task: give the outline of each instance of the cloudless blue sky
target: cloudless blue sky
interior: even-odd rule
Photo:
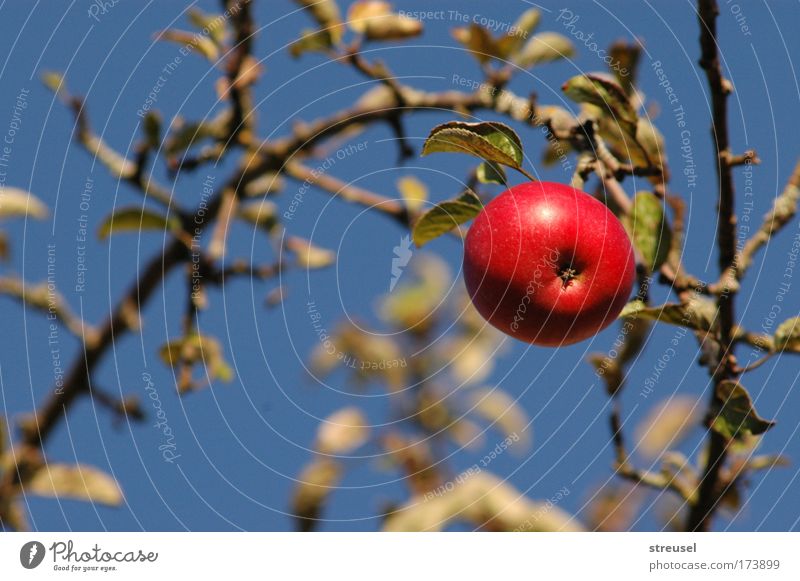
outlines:
[[[338,266],[309,274],[291,271],[283,277],[289,295],[281,308],[265,310],[263,296],[277,284],[238,280],[209,293],[211,308],[201,316],[202,330],[219,335],[237,380],[178,398],[172,374],[157,357],[158,346],[181,333],[183,285],[176,271],[143,311],[143,333],[124,336],[101,363],[95,384],[110,392],[139,395],[150,418],[143,424],[118,423],[84,397],[50,438],[46,451],[49,461],[90,463],[111,471],[123,486],[128,505],[116,510],[70,501],[29,499],[33,527],[45,530],[237,530],[290,530],[294,525],[286,513],[294,478],[307,459],[319,419],[346,405],[363,406],[373,424],[387,421],[388,402],[375,387],[363,392],[347,385],[345,374],[333,374],[325,387],[307,374],[301,362],[318,342],[304,306],[312,296],[329,329],[347,315],[377,327],[374,305],[389,283],[393,250],[405,233],[396,223],[312,189],[304,198],[288,231],[339,251]],[[89,245],[85,292],[75,293],[78,219],[87,213],[92,241],[99,222],[116,206],[142,203],[139,194],[113,178],[71,139],[74,119],[37,80],[43,70],[65,70],[70,90],[85,95],[93,128],[118,150],[127,151],[139,136],[137,113],[164,66],[179,54],[176,44],[152,42],[154,33],[168,27],[188,28],[184,13],[190,2],[121,1],[95,20],[87,15],[92,2],[4,1],[0,6],[0,133],[5,131],[20,91],[30,91],[12,149],[6,185],[30,190],[52,208],[50,220],[2,223],[12,242],[12,259],[0,269],[38,282],[46,277],[48,244],[55,244],[57,280],[72,309],[98,324],[133,280],[137,267],[159,250],[165,238],[159,233],[123,234]],[[689,203],[686,268],[703,279],[717,279],[714,239],[716,193],[706,82],[698,67],[698,26],[691,2],[580,2],[544,6],[541,29],[567,33],[556,17],[562,7],[579,16],[575,28],[593,34],[601,48],[618,38],[641,38],[645,46],[638,77],[666,140],[673,174],[672,189]],[[558,350],[530,347],[510,340],[489,381],[514,395],[533,419],[534,447],[524,455],[504,454],[491,464],[491,470],[534,498],[547,498],[566,486],[571,493],[559,506],[582,517],[585,502],[611,475],[607,396],[584,357],[609,347],[618,331],[614,326],[592,340]],[[718,29],[726,70],[736,89],[730,101],[731,140],[736,151],[756,148],[763,163],[753,171],[753,219],[760,220],[785,182],[799,155],[797,64],[800,42],[795,30],[800,8],[795,1],[722,3]],[[287,0],[261,0],[254,11],[260,28],[254,48],[266,71],[256,91],[261,136],[288,134],[295,119],[308,120],[352,104],[370,84],[350,69],[314,53],[292,61],[285,47],[312,23]],[[753,477],[743,508],[733,521],[722,514],[716,527],[734,530],[797,530],[800,516],[799,356],[784,356],[747,375],[746,382],[762,415],[779,421],[763,440],[762,451],[787,453],[793,465]],[[48,397],[53,381],[45,318],[4,298],[0,300],[0,390],[4,412],[14,419]],[[356,137],[367,149],[336,163],[330,174],[393,197],[396,178],[413,173],[427,184],[435,200],[453,196],[474,160],[444,155],[412,159],[399,168],[391,132],[381,124]],[[481,81],[479,66],[449,35],[459,23],[447,17],[425,22],[425,35],[410,42],[369,44],[367,57],[383,59],[408,84],[431,91],[456,90],[453,75]],[[365,448],[349,461],[343,488],[334,493],[321,530],[375,530],[382,507],[405,500],[405,486],[380,461],[378,448]],[[697,346],[692,336],[682,340],[654,394],[645,400],[638,394],[676,330],[660,326],[653,331],[628,380],[623,398],[629,439],[638,421],[658,402],[677,393],[707,398],[707,372],[696,364]],[[760,254],[736,302],[745,324],[757,331],[771,311],[798,226],[796,219]],[[167,121],[177,114],[193,120],[216,113],[215,72],[201,57],[190,56],[170,75],[155,104]],[[520,95],[536,92],[540,102],[575,107],[563,99],[560,87],[571,75],[604,68],[597,56],[579,44],[577,57],[517,75],[510,87]],[[171,426],[180,458],[174,464],[163,462],[141,374],[150,373]],[[530,3],[509,0],[505,2],[440,2],[437,8],[511,23]],[[228,162],[183,176],[175,184],[175,197],[190,207],[198,201],[208,174],[220,184],[233,166]],[[241,226],[231,239],[230,254],[267,262],[271,255],[266,239]],[[543,168],[538,162],[544,139],[538,130],[517,127],[538,176],[554,181],[569,181],[559,167]],[[688,137],[676,123],[652,66],[658,60],[686,112]],[[408,118],[408,132],[417,149],[432,126],[455,117],[448,113],[423,113]],[[457,240],[445,236],[425,249],[443,255],[458,278],[461,249]],[[687,137],[699,174],[692,188],[682,174],[681,139]],[[800,282],[790,280],[791,286],[778,321],[800,313]],[[455,472],[470,466],[481,456],[461,450],[450,459]],[[59,339],[67,364],[80,350],[63,328]],[[291,181],[275,200],[284,210],[300,185]],[[638,530],[657,527],[649,497]],[[402,10],[430,10],[430,2],[413,0],[394,3]],[[88,212],[80,209],[80,197],[90,177],[94,185]],[[703,431],[697,427],[682,449],[691,454]],[[218,12],[218,3],[203,0],[195,5]],[[497,432],[487,433],[488,448],[503,438]],[[740,169],[736,179],[741,194],[745,179]],[[668,298],[659,287],[654,300]]]

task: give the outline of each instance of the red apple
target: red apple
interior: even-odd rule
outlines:
[[[568,345],[591,337],[613,322],[629,298],[635,278],[635,260],[631,243],[622,225],[604,204],[582,191],[558,183],[532,182],[514,186],[491,201],[477,217],[469,230],[465,243],[464,274],[466,286],[473,303],[481,315],[496,328],[522,341],[545,346]]]

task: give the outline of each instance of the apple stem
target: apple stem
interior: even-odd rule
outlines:
[[[569,267],[565,267],[559,272],[559,276],[562,280],[562,288],[566,288],[571,285],[571,281],[576,277],[577,273],[575,269]]]

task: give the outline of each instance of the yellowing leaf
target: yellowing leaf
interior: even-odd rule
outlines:
[[[455,39],[466,47],[469,51],[481,64],[485,64],[493,58],[499,58],[501,55],[501,50],[497,43],[488,30],[477,24],[473,23],[467,28],[458,28],[453,30],[452,34]]]
[[[800,351],[800,317],[795,317],[787,320],[780,324],[776,330],[774,336],[775,351]]]
[[[476,390],[471,397],[472,411],[490,422],[502,431],[506,436],[519,438],[525,447],[530,444],[530,423],[527,415],[520,405],[507,393],[495,387]]]
[[[571,41],[563,35],[553,32],[543,32],[530,39],[516,56],[514,60],[515,64],[523,68],[530,68],[539,64],[554,61],[563,58],[569,58],[575,55],[575,50]]]
[[[562,89],[568,97],[578,103],[589,103],[601,108],[611,116],[611,121],[619,125],[631,136],[636,136],[638,116],[634,107],[624,90],[614,81],[604,75],[590,73],[573,77],[564,84]]]
[[[538,26],[541,19],[541,14],[539,10],[535,8],[530,8],[520,15],[507,35],[498,41],[501,56],[504,58],[515,55]]]
[[[220,55],[218,47],[212,39],[199,33],[195,33],[173,29],[169,29],[161,32],[156,38],[156,40],[162,40],[174,42],[181,44],[188,48],[196,50],[211,62],[216,62]]]
[[[416,212],[422,208],[427,200],[428,196],[428,190],[424,183],[413,176],[406,176],[398,180],[397,187],[401,194],[409,211]]]
[[[36,495],[66,499],[87,501],[112,506],[120,506],[123,501],[123,494],[114,478],[97,468],[83,465],[47,464],[37,470],[33,477],[25,487],[27,493]]]
[[[388,2],[373,0],[355,1],[350,7],[348,11],[347,19],[349,27],[354,31],[362,34],[367,30],[370,20],[383,17],[392,13],[392,5]]]
[[[17,188],[3,187],[0,190],[0,219],[22,217],[28,216],[35,219],[44,219],[48,217],[49,213],[47,206],[31,193]]]
[[[204,34],[208,34],[213,42],[219,47],[224,44],[227,31],[226,26],[226,19],[224,15],[206,13],[199,9],[195,8],[190,8],[187,12],[187,17],[192,24]]]
[[[296,486],[292,496],[291,509],[298,522],[298,528],[303,531],[309,531],[313,529],[318,518],[324,503],[341,478],[341,465],[335,461],[325,457],[314,460],[304,467],[298,477]]]
[[[310,241],[297,237],[288,237],[285,242],[286,249],[295,254],[299,266],[309,269],[323,268],[334,263],[337,255],[332,251],[315,246]]]
[[[635,433],[638,443],[637,450],[644,456],[651,459],[659,457],[669,448],[677,447],[690,430],[697,426],[701,409],[695,398],[688,396],[674,396],[655,405],[637,427]]]
[[[63,73],[51,71],[42,72],[41,79],[44,85],[54,93],[59,96],[63,95],[65,88],[64,78]]]
[[[321,30],[328,33],[333,44],[338,44],[343,33],[340,10],[335,0],[295,0],[295,2],[306,9],[319,26]]]
[[[387,2],[367,0],[356,2],[351,6],[348,12],[348,25],[355,31],[366,36],[369,40],[396,40],[416,36],[422,32],[422,23],[412,18],[392,12],[391,4]]]
[[[238,212],[239,218],[263,229],[269,233],[273,231],[279,223],[277,206],[272,201],[262,201],[240,206]]]
[[[140,232],[146,230],[153,230],[157,231],[174,230],[180,226],[177,218],[168,218],[154,211],[140,207],[129,207],[119,209],[109,216],[101,225],[98,231],[99,239],[107,239],[110,235],[122,232]]]
[[[321,454],[345,454],[363,445],[369,437],[369,428],[366,419],[358,408],[350,407],[339,410],[331,415],[320,424],[317,435],[316,448]]]
[[[530,500],[512,486],[493,475],[475,466],[459,474],[456,479],[427,493],[415,496],[401,509],[389,515],[384,524],[384,530],[396,532],[438,531],[458,522],[465,522],[476,528],[497,531],[581,531],[583,526],[555,504],[569,494],[568,489],[559,490],[547,502]]]
[[[304,29],[301,34],[301,38],[290,45],[289,52],[293,58],[297,58],[307,52],[326,52],[333,48],[334,41],[329,30],[318,30]]]
[[[483,206],[479,198],[472,191],[467,191],[457,198],[439,203],[419,217],[412,228],[412,237],[415,243],[419,247],[477,216],[482,211]]]
[[[392,292],[385,296],[381,302],[379,312],[382,319],[394,327],[401,329],[426,329],[435,320],[434,312],[442,305],[449,287],[451,278],[447,263],[434,254],[420,254],[416,255],[410,266],[410,270]]]

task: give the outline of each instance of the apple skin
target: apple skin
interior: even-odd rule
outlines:
[[[466,237],[463,267],[466,287],[474,305],[482,316],[496,328],[522,341],[543,346],[569,345],[591,337],[613,322],[628,300],[635,280],[635,258],[631,243],[622,225],[604,204],[584,192],[562,184],[545,182],[531,182],[514,186],[493,199],[475,219]]]

